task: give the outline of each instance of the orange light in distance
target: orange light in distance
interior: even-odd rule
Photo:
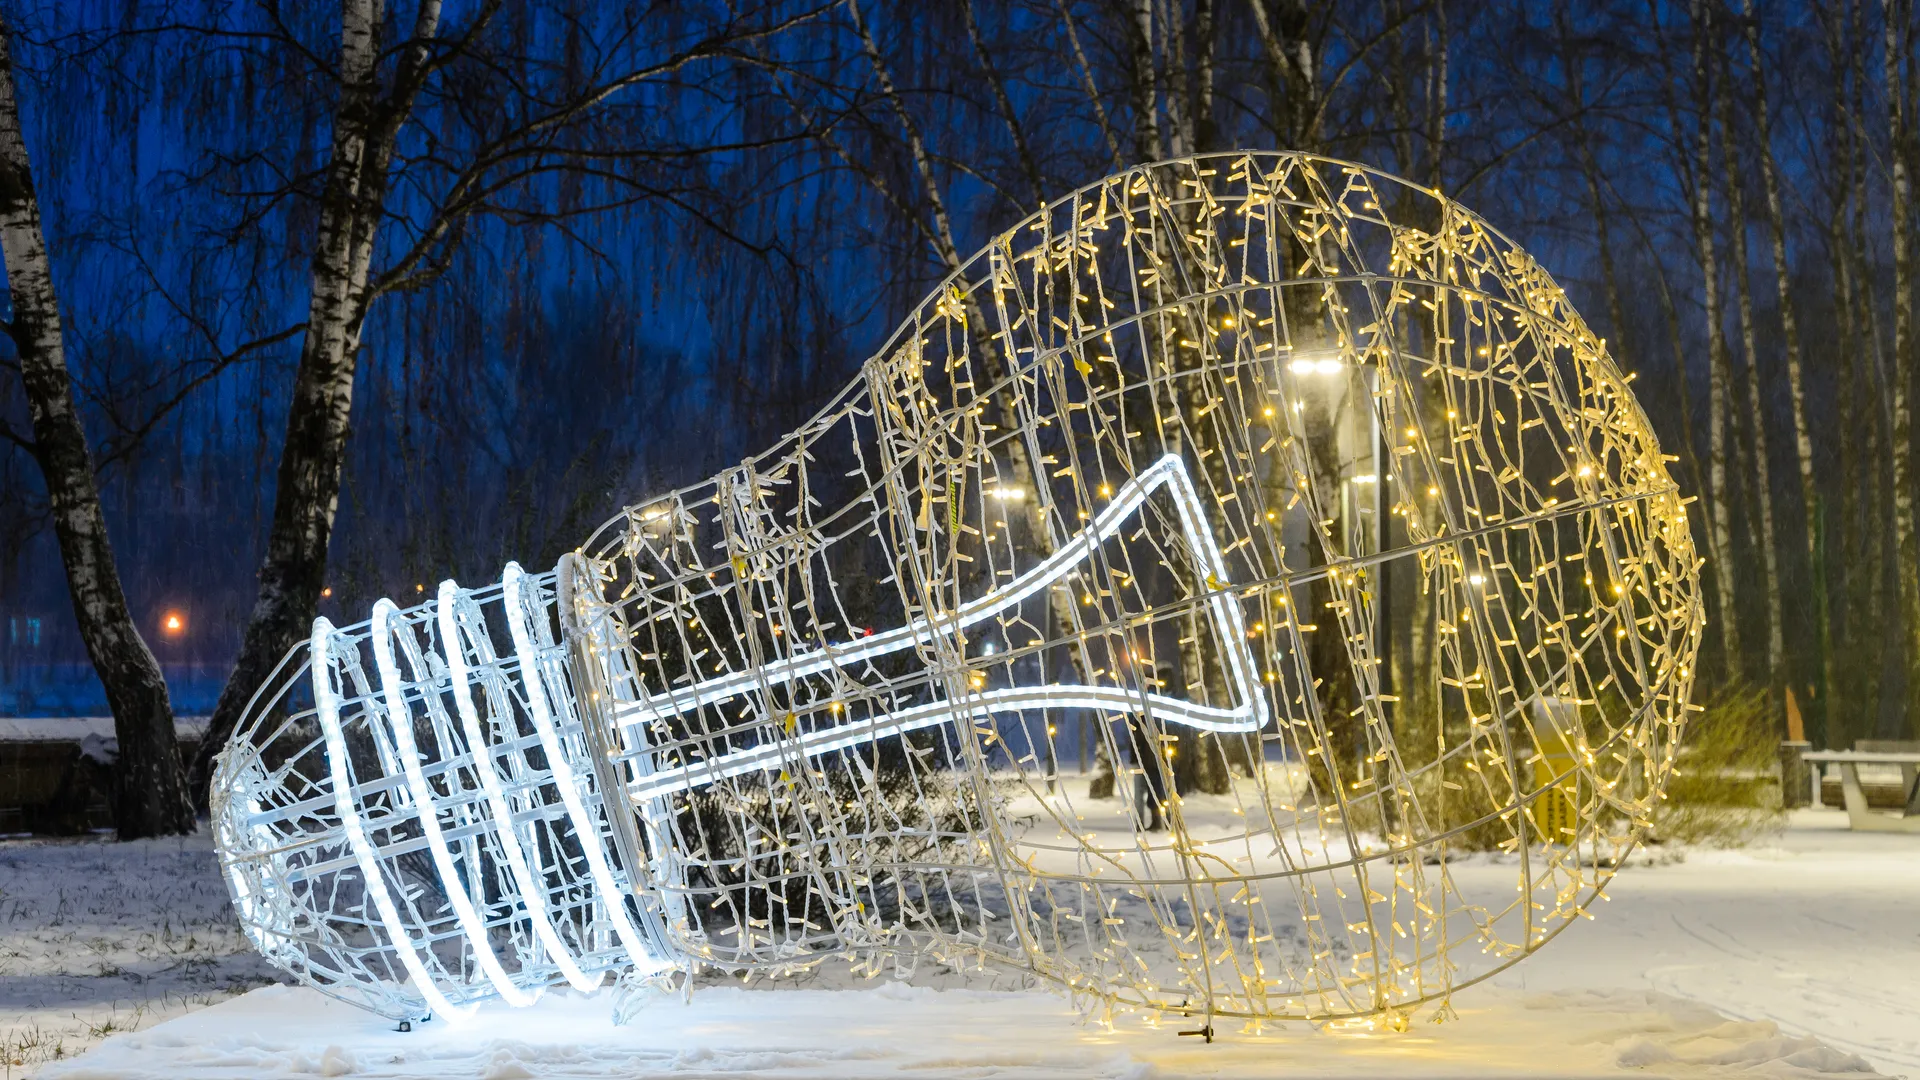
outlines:
[[[168,612],[163,618],[163,629],[168,636],[180,636],[185,630],[185,619],[177,612]]]

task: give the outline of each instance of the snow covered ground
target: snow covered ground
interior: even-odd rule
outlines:
[[[1787,1032],[1812,1035],[1832,1048],[1860,1055],[1882,1072],[1920,1080],[1920,836],[1850,832],[1841,810],[1795,811],[1788,829],[1776,839],[1742,851],[1694,851],[1679,865],[1628,868],[1607,889],[1613,901],[1497,981],[1528,991],[1564,991],[1590,987],[1636,987],[1702,1002],[1734,1018],[1771,1021]]]
[[[688,1005],[659,1001],[626,1027],[611,1026],[608,999],[553,993],[531,1010],[489,1008],[460,1030],[440,1020],[409,1033],[303,990],[272,986],[232,998],[268,974],[223,913],[224,895],[204,840],[133,845],[0,843],[0,1056],[0,1077],[299,1076],[439,1077],[674,1076],[862,1077],[912,1072],[939,1076],[1592,1076],[1619,1075],[1800,1077],[1878,1072],[1920,1080],[1920,837],[1850,834],[1840,811],[1802,811],[1779,838],[1743,852],[1690,851],[1683,859],[1628,867],[1608,890],[1613,900],[1511,972],[1456,996],[1457,1021],[1397,1035],[1341,1034],[1273,1024],[1259,1034],[1228,1030],[1211,1046],[1173,1034],[1179,1023],[1124,1016],[1111,1029],[1082,1021],[1065,1000],[1042,992],[957,986],[952,976],[928,986],[859,982],[825,972],[798,989],[703,987]]]
[[[256,955],[230,914],[226,889],[216,870],[209,837],[116,843],[99,840],[0,840],[0,1077],[16,1078],[39,1061],[76,1054],[112,1033],[144,1027],[273,981],[274,971]]]

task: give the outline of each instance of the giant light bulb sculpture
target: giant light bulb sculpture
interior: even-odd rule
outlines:
[[[1547,274],[1485,222],[1435,193],[1342,161],[1264,152],[1201,157],[1131,169],[1062,199],[1004,234],[939,286],[840,396],[777,447],[701,484],[627,509],[547,574],[507,573],[485,589],[442,583],[434,601],[340,629],[323,620],[260,691],[215,774],[215,834],[239,915],[263,954],[304,983],[393,1018],[465,1014],[486,997],[526,1005],[553,984],[592,990],[612,971],[783,973],[842,956],[875,971],[928,956],[1038,976],[1086,1003],[1255,1020],[1288,1018],[1392,1025],[1534,951],[1588,906],[1649,823],[1684,719],[1702,610],[1683,502],[1624,378]],[[1073,762],[1112,772],[1117,797],[1095,798]],[[1461,862],[1448,856],[1486,847],[1512,858]]]

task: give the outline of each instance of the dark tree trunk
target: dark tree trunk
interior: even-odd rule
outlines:
[[[168,691],[156,660],[134,625],[115,565],[84,429],[75,407],[63,344],[62,327],[13,83],[9,44],[11,29],[0,20],[0,245],[4,254],[13,319],[7,330],[15,344],[34,434],[34,453],[42,473],[79,628],[114,715],[119,754],[113,770],[110,799],[120,839],[190,833],[196,825],[185,789]]]
[[[1777,166],[1771,144],[1771,121],[1765,75],[1766,67],[1753,0],[1742,0],[1741,11],[1753,80],[1755,132],[1766,211],[1768,238],[1775,274],[1775,297],[1781,322],[1783,348],[1794,429],[1795,456],[1803,508],[1803,535],[1811,588],[1810,607],[1814,622],[1818,691],[1815,707],[1823,717],[1829,712],[1829,695],[1834,684],[1829,602],[1820,534],[1823,511],[1815,476],[1813,447],[1803,368],[1803,357],[1786,243],[1787,224]]]
[[[1883,66],[1888,106],[1891,218],[1889,233],[1893,255],[1894,284],[1893,298],[1894,332],[1889,394],[1893,410],[1891,446],[1894,570],[1903,629],[1904,659],[1908,673],[1906,719],[1909,732],[1920,733],[1920,564],[1920,531],[1917,527],[1913,485],[1911,402],[1914,341],[1912,290],[1912,234],[1909,162],[1913,144],[1906,107],[1912,73],[1902,65],[1910,61],[1912,0],[1884,0],[1885,28]]]

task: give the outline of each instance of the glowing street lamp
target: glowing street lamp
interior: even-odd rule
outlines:
[[[1338,375],[1348,367],[1337,354],[1321,357],[1303,356],[1292,361],[1288,364],[1289,371],[1296,375]]]

